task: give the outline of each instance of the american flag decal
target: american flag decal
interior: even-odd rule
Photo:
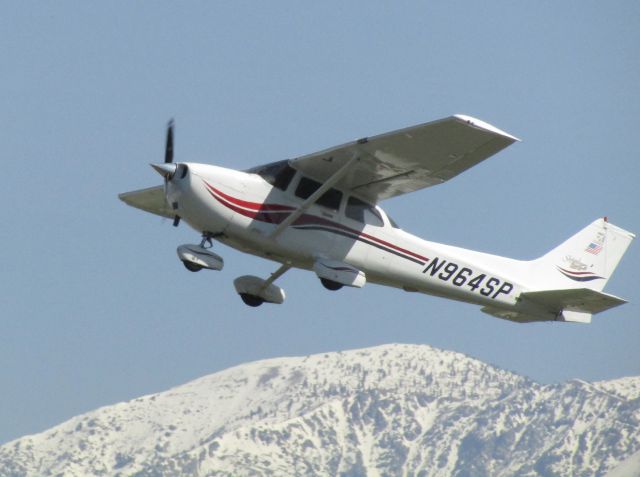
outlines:
[[[591,242],[585,250],[585,251],[594,255],[598,255],[601,251],[602,249],[602,245],[592,242]]]

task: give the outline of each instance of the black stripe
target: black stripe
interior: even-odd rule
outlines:
[[[377,243],[368,240],[358,235],[351,234],[345,231],[332,229],[327,227],[308,225],[302,226],[293,226],[293,228],[300,230],[316,230],[330,232],[349,238],[355,239],[362,242],[387,252],[421,265],[425,265],[426,262],[417,259],[403,254],[400,252]]]
[[[586,276],[578,277],[566,274],[567,273],[561,272],[564,275],[568,278],[569,278],[575,281],[583,282],[595,280],[600,279],[604,278],[603,277],[595,276]]]

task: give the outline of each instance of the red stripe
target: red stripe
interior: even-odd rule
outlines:
[[[254,219],[259,214],[256,212],[248,211],[248,210],[237,207],[230,203],[222,199],[216,195],[210,190],[209,191],[210,195],[214,198],[219,202],[228,208],[245,216]]]
[[[361,236],[365,237],[387,246],[394,249],[402,252],[414,257],[426,261],[430,259],[420,255],[408,250],[395,245],[378,238],[369,235],[362,232]]]
[[[220,196],[229,202],[245,208],[262,211],[294,211],[295,208],[288,206],[276,204],[268,204],[245,201],[231,196],[226,194],[212,186],[205,181],[206,186],[212,191]]]
[[[283,221],[286,216],[270,216],[269,212],[292,212],[297,209],[292,207],[278,204],[264,204],[245,201],[231,196],[220,191],[205,181],[205,184],[209,190],[210,194],[225,206],[247,217],[258,220],[270,223],[279,223]],[[362,237],[424,261],[428,261],[428,258],[393,244],[373,236],[325,219],[307,214],[304,214],[293,223],[297,225],[320,224],[327,225],[347,231],[357,236]],[[254,210],[248,211],[235,206],[232,204]],[[224,200],[217,196],[221,196]]]
[[[226,207],[246,217],[268,223],[278,224],[284,220],[289,214],[288,212],[267,212],[247,210],[236,206],[216,196],[213,192],[209,190],[210,195]]]
[[[565,268],[558,267],[560,270],[568,274],[577,275],[595,275],[594,273],[590,272],[579,272],[563,269]]]
[[[305,214],[293,224],[298,225],[321,224],[330,226],[344,230],[357,236],[365,238],[376,242],[380,244],[409,255],[424,261],[428,261],[428,258],[378,238],[373,236],[325,219]]]

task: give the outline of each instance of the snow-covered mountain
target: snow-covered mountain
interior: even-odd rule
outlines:
[[[43,433],[19,439],[0,447],[0,476],[88,475],[155,476],[260,476],[264,475],[391,476],[534,476],[640,475],[640,377],[593,383],[575,380],[559,385],[543,385],[463,355],[426,346],[393,344],[367,349],[261,361],[230,368],[164,392],[113,405],[74,418]]]

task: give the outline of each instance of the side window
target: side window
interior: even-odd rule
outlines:
[[[320,183],[317,182],[305,177],[301,177],[295,191],[295,195],[300,198],[305,199],[309,198],[320,186]]]
[[[346,218],[347,217],[365,224],[377,226],[383,226],[383,221],[376,209],[372,206],[361,200],[354,197],[349,197],[345,211]]]
[[[332,210],[337,211],[339,207],[342,197],[342,193],[335,189],[330,189],[318,199],[316,203]],[[295,195],[303,199],[309,198],[321,185],[321,184],[311,179],[302,176],[295,191]]]
[[[342,197],[342,193],[335,189],[330,189],[322,195],[318,200],[317,203],[334,211],[338,211]]]
[[[267,182],[277,188],[282,190],[286,190],[293,177],[295,174],[295,170],[289,166],[288,161],[284,160],[251,169],[247,172],[258,174]]]

